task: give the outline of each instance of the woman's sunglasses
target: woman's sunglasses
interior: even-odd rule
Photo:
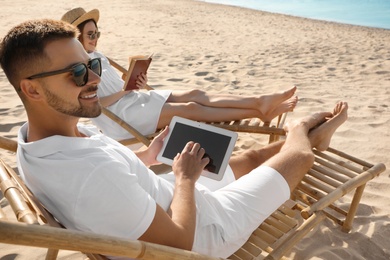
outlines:
[[[95,58],[88,61],[88,64],[82,63],[81,62],[73,65],[70,67],[64,69],[47,72],[36,74],[27,78],[28,79],[32,79],[41,78],[68,72],[71,72],[74,80],[77,86],[81,87],[86,85],[88,81],[88,69],[92,70],[93,72],[99,76],[101,76],[102,69],[101,68],[101,62],[100,58]]]
[[[90,33],[86,35],[88,36],[90,40],[95,40],[95,38],[99,39],[101,34],[100,32],[96,32],[94,33]]]

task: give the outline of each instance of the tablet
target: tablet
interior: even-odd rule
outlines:
[[[202,175],[217,180],[221,180],[223,176],[235,145],[238,135],[237,133],[210,125],[175,116],[172,120],[169,126],[169,134],[164,140],[162,149],[158,155],[157,160],[168,165],[172,165],[174,157],[179,153],[181,153],[184,147],[190,140],[200,144],[201,147],[205,149],[205,156],[207,156],[211,159],[209,163],[202,172]]]

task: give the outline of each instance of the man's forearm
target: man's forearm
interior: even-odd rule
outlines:
[[[174,194],[170,209],[171,213],[172,220],[182,229],[183,234],[180,238],[185,246],[185,250],[186,249],[191,251],[194,240],[196,223],[196,217],[195,190],[195,186],[192,180],[185,179],[185,180],[176,181]]]

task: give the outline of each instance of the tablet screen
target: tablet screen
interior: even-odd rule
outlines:
[[[172,132],[163,152],[162,156],[173,160],[177,153],[181,153],[184,147],[189,141],[193,141],[200,144],[205,150],[205,156],[210,157],[210,163],[206,166],[205,170],[214,173],[218,173],[224,160],[227,151],[231,140],[231,136],[224,135],[203,129],[198,128],[178,122],[177,121],[173,129],[171,129]]]
[[[176,116],[174,116],[170,122],[168,135],[164,139],[162,148],[157,156],[157,160],[172,166],[175,156],[179,153],[181,153],[186,144],[191,141],[198,143],[205,150],[205,154],[210,160],[209,164],[204,169],[201,174],[206,177],[216,180],[221,180],[223,177],[232,153],[238,134],[235,132],[224,129],[208,124],[198,122]]]

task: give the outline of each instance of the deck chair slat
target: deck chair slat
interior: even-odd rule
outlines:
[[[249,253],[249,254],[253,257],[251,258],[256,257],[261,254],[262,250],[258,247],[251,243],[245,243],[242,247],[243,249]]]
[[[317,179],[313,178],[311,175],[307,174],[303,179],[302,183],[303,182],[306,183],[315,188],[322,191],[327,194],[331,192],[334,188],[326,183],[322,182]]]
[[[291,218],[294,218],[296,216],[296,212],[292,209],[295,204],[295,202],[288,200],[278,208],[278,212],[279,211],[288,216]]]
[[[253,234],[252,234],[248,240],[247,243],[252,243],[258,247],[262,250],[269,253],[270,252],[272,251],[272,248],[270,248],[270,244],[274,243],[274,241],[271,243],[263,239],[263,237]]]
[[[274,237],[279,238],[285,233],[281,231],[281,230],[265,222],[264,222],[260,225],[259,229],[260,229],[268,233]]]
[[[229,260],[241,260],[243,259],[239,257],[235,254],[237,253],[242,250],[240,248],[239,251],[238,251],[234,254],[229,257]]]
[[[348,212],[342,210],[338,207],[336,208],[340,210],[338,211],[334,210],[330,210],[330,207],[326,208],[323,211],[329,219],[333,221],[337,224],[341,226],[343,226],[344,222],[345,219],[348,213]],[[337,214],[337,215],[335,214],[336,212]]]
[[[340,181],[329,176],[329,174],[324,174],[314,170],[315,169],[310,169],[312,170],[309,170],[308,174],[315,179],[328,185],[334,188],[336,188],[342,184]],[[346,179],[343,181],[347,181],[349,179]]]
[[[289,226],[294,226],[296,223],[296,221],[289,217],[283,214],[279,211],[276,211],[272,213],[272,217],[276,218],[277,219],[283,223]]]
[[[366,170],[369,168],[375,167],[374,166],[374,164],[369,163],[364,160],[360,159],[350,155],[338,150],[331,147],[330,147],[326,150],[329,152],[334,154],[335,155],[340,156],[340,157],[355,163],[359,165],[364,166],[364,170]],[[344,167],[349,167],[347,166],[346,166]]]
[[[240,250],[234,255],[238,258],[236,259],[243,260],[253,260],[254,258],[254,256],[245,250],[246,249],[240,248]],[[230,256],[229,259],[231,259]]]
[[[279,221],[271,216],[272,217],[267,218],[263,223],[264,223],[268,224],[278,230],[284,233],[288,232],[291,228],[291,226],[290,226],[285,223]],[[261,224],[260,227],[261,229]]]
[[[316,157],[315,161],[323,166],[327,167],[334,170],[346,175],[347,176],[351,178],[352,178],[358,175],[356,173],[361,174],[364,170],[363,170],[359,168],[351,166],[353,165],[346,164],[344,164],[350,166],[347,168],[341,165],[332,163],[329,161],[327,161],[319,157]],[[354,171],[355,173],[354,173],[350,171]]]
[[[277,239],[277,238],[273,236],[269,233],[259,228],[254,231],[253,232],[254,235],[263,240],[268,244],[270,244],[274,243]]]
[[[311,170],[311,171],[315,171],[321,174],[321,175],[325,175],[329,178],[331,178],[338,181],[338,182],[342,182],[342,183],[351,178],[347,176],[336,171],[331,171],[327,169],[324,169],[324,167],[320,165],[314,164]]]
[[[235,258],[231,258],[231,257],[228,259],[234,259],[245,260],[249,260],[253,259],[253,255],[252,255],[248,252],[242,248],[239,249],[239,250],[234,253]]]
[[[305,197],[309,202],[310,204],[314,203],[318,200],[322,198],[328,194],[324,192],[324,191],[310,185],[310,183],[305,182],[301,182],[293,192],[293,194],[297,194],[298,191],[300,191]],[[314,199],[312,202],[310,199],[310,198]]]

